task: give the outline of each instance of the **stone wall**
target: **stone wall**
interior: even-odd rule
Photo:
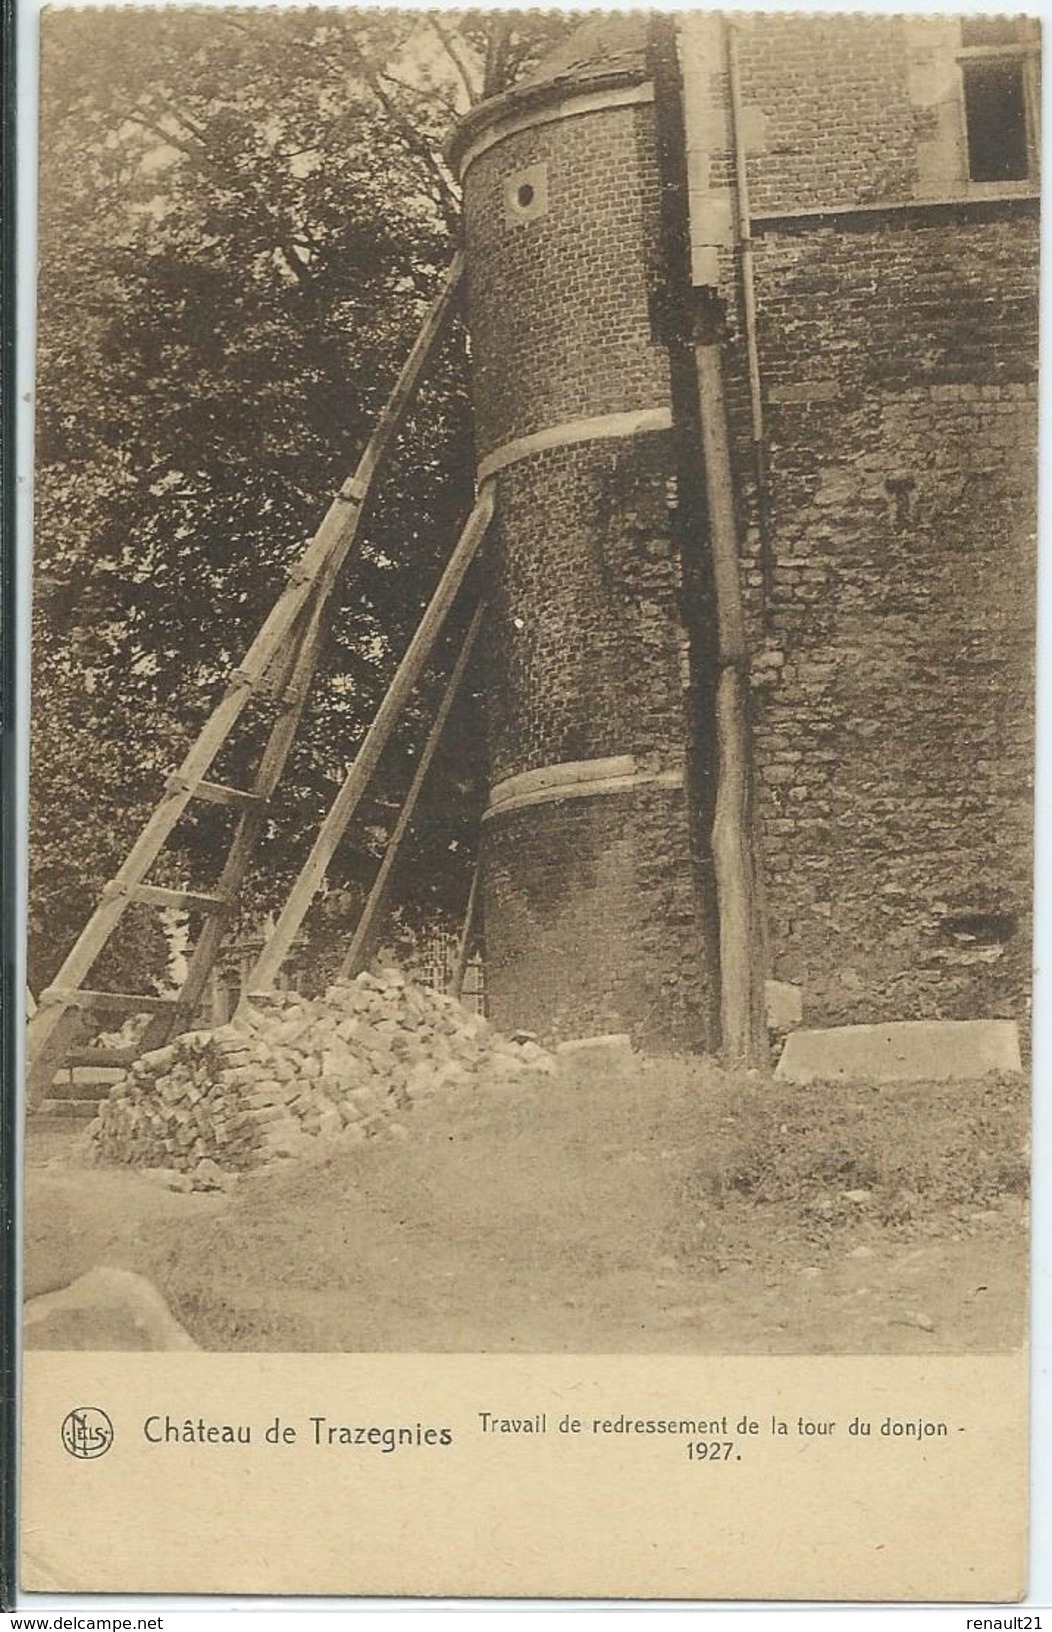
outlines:
[[[1028,185],[969,191],[959,135],[956,22],[894,19],[784,17],[759,18],[738,37],[748,155],[767,472],[765,503],[756,492],[733,209],[726,75],[688,62],[696,273],[715,281],[728,309],[727,370],[743,521],[743,571],[752,619],[755,741],[773,975],[802,984],[809,1022],[1026,1014],[1029,972],[1037,391],[1037,218]]]
[[[738,19],[741,131],[749,180],[764,448],[757,464],[746,359],[726,33],[717,13],[690,13],[680,28],[692,281],[724,303],[725,371],[751,647],[758,821],[772,976],[802,985],[808,1022],[1025,1014],[1029,977],[1033,602],[1036,464],[1037,214],[1030,180],[978,185],[970,180],[958,19],[767,14]],[[473,114],[466,140],[465,200],[480,473],[497,481],[486,683],[491,796],[482,843],[488,986],[497,1024],[559,1033],[629,1028],[651,1045],[712,1042],[714,921],[707,841],[712,802],[711,639],[688,352],[676,352],[676,269],[663,261],[675,241],[675,132],[664,99],[657,124],[641,19],[636,43],[604,55],[601,84],[578,48],[565,54],[557,83]]]

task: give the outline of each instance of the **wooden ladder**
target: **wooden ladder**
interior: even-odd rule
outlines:
[[[424,369],[446,331],[456,305],[463,272],[462,255],[455,257],[355,470],[341,488],[240,665],[229,677],[225,692],[176,772],[167,779],[162,797],[52,982],[40,995],[27,1035],[27,1091],[30,1107],[40,1104],[82,1025],[81,1016],[151,1014],[146,1035],[130,1053],[158,1046],[189,1024],[200,1001],[263,830],[268,808],[291,751],[319,655],[326,602],[357,538],[361,516],[383,460],[411,402]],[[172,995],[115,992],[89,988],[86,982],[130,904],[200,911],[205,919],[180,990]],[[424,664],[492,512],[492,498],[486,493],[478,501],[447,570],[354,765],[371,768]],[[219,880],[213,890],[175,889],[147,882],[147,874],[162,853],[175,826],[193,800],[225,806],[239,814]],[[206,779],[208,772],[250,703],[261,697],[278,697],[280,706],[248,790]],[[321,878],[312,851],[310,894],[302,874],[279,925],[285,954]],[[263,953],[272,976],[280,965],[273,936]],[[351,801],[340,800],[341,834],[364,786]],[[91,1050],[77,1053],[81,1063],[92,1058]],[[297,913],[291,935],[284,933]]]

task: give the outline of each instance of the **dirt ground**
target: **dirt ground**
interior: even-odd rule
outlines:
[[[795,1090],[755,1083],[744,1094],[702,1070],[645,1068],[625,1079],[549,1081],[529,1090],[485,1090],[412,1111],[404,1137],[320,1152],[318,1160],[243,1179],[234,1194],[174,1194],[128,1170],[87,1167],[70,1135],[30,1133],[27,1145],[26,1296],[52,1290],[99,1263],[150,1275],[199,1346],[223,1350],[782,1353],[985,1352],[1015,1347],[1024,1339],[1027,1278],[1025,1168],[1018,1157],[1025,1130],[1025,1086],[1015,1083]],[[840,1095],[840,1118],[814,1115],[823,1093]]]

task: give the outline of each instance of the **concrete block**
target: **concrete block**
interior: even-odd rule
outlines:
[[[765,1005],[767,1026],[775,1030],[788,1030],[801,1025],[803,1017],[803,994],[800,986],[785,981],[769,980],[765,982]]]
[[[820,1080],[917,1081],[977,1078],[994,1071],[1012,1072],[1021,1070],[1018,1029],[1013,1020],[989,1020],[899,1022],[796,1031],[789,1036],[774,1075],[782,1080],[804,1083]]]

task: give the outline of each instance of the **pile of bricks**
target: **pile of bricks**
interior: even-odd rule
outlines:
[[[439,1094],[471,1092],[476,1086],[507,1086],[555,1069],[553,1057],[532,1040],[507,1040],[449,996],[412,984],[400,970],[389,968],[329,988],[324,997],[312,1000],[284,992],[242,1006],[232,1024],[214,1030],[185,1033],[167,1047],[144,1054],[112,1090],[89,1131],[97,1159],[188,1175],[195,1188],[224,1185],[231,1175],[317,1150],[319,1140],[355,1143],[378,1135],[405,1136],[403,1117],[415,1104]]]

